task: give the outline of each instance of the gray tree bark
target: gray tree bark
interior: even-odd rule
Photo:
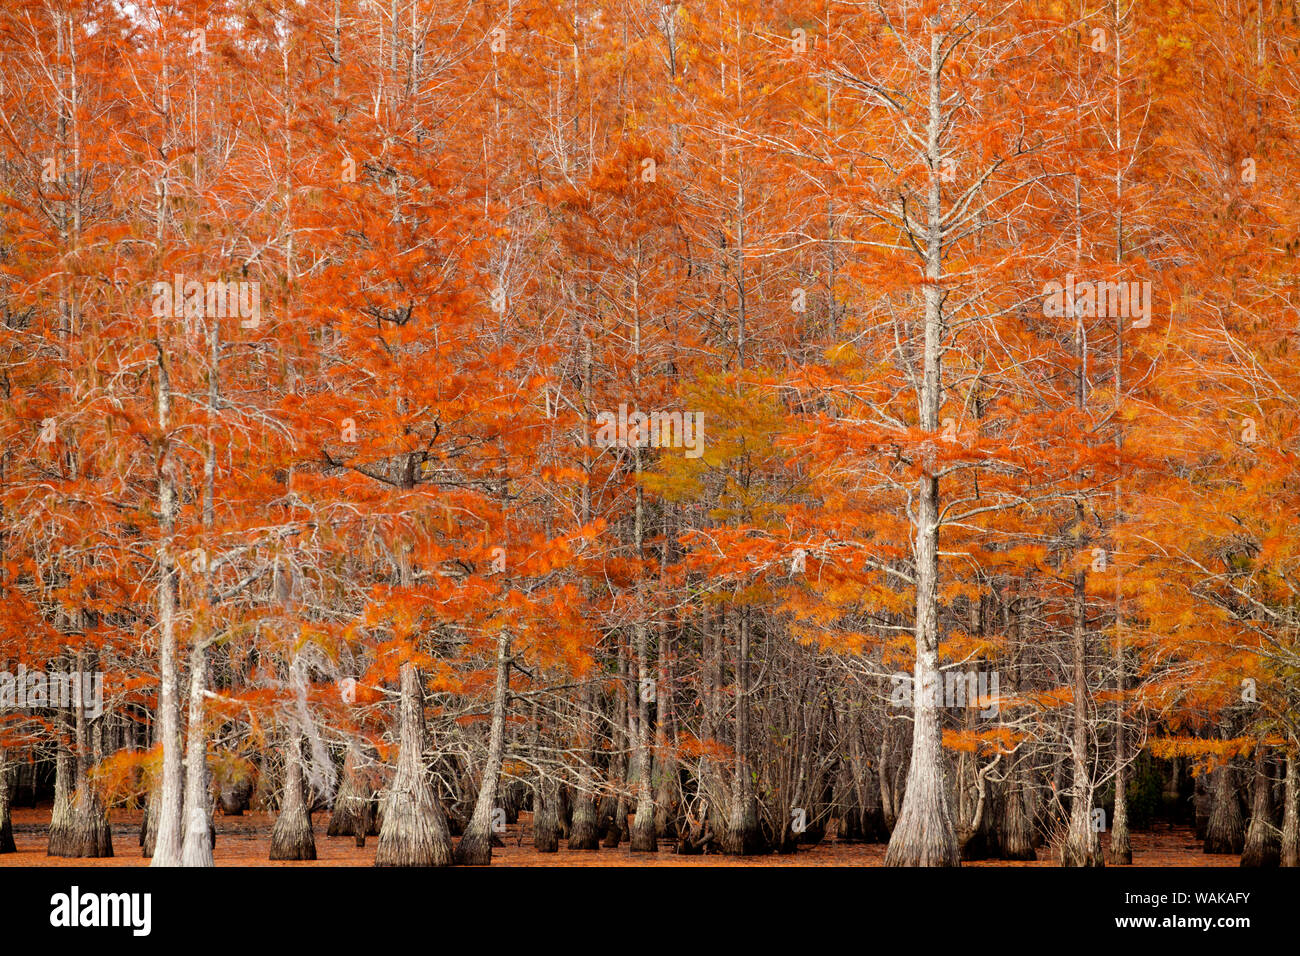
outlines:
[[[310,814],[305,795],[301,736],[295,729],[289,735],[284,746],[285,762],[284,782],[279,812],[271,834],[270,860],[316,860],[316,852]],[[206,825],[202,830],[206,836]]]
[[[1244,827],[1237,794],[1233,784],[1232,763],[1227,762],[1215,769],[1213,777],[1212,803],[1203,846],[1205,854],[1240,854],[1244,847]]]
[[[1074,619],[1071,644],[1073,672],[1072,679],[1073,712],[1070,751],[1072,769],[1071,798],[1069,825],[1061,851],[1061,865],[1066,866],[1097,867],[1105,866],[1099,837],[1092,820],[1093,786],[1088,765],[1088,692],[1086,676],[1086,606],[1085,571],[1075,571],[1072,602]],[[1083,522],[1083,503],[1076,501],[1076,521]]]
[[[472,816],[456,849],[456,862],[461,865],[489,865],[491,860],[493,818],[501,768],[504,758],[504,740],[509,692],[509,676],[511,639],[504,630],[498,638],[496,672],[488,754]]]
[[[177,585],[173,538],[177,516],[177,509],[169,433],[170,403],[170,380],[162,345],[157,343],[159,372],[157,410],[161,446],[158,469],[158,493],[161,539],[158,546],[160,577],[158,592],[160,690],[158,706],[159,731],[162,747],[162,773],[156,821],[153,830],[154,842],[151,867],[181,865],[182,838],[183,779],[177,646],[175,630]]]
[[[1283,821],[1281,837],[1280,865],[1286,867],[1300,867],[1300,767],[1295,750],[1288,750],[1286,756]]]
[[[1281,849],[1278,832],[1273,824],[1272,788],[1266,747],[1262,740],[1257,740],[1255,749],[1252,812],[1240,862],[1241,867],[1256,868],[1276,867],[1280,864]]]
[[[915,566],[915,665],[913,677],[913,729],[911,758],[902,802],[886,853],[886,866],[959,866],[959,848],[950,807],[942,747],[942,728],[932,689],[942,678],[938,665],[939,638],[937,596],[940,495],[939,478],[928,471],[920,477],[915,493],[916,509],[912,547]],[[941,401],[941,369],[943,346],[942,281],[943,273],[942,244],[943,231],[939,171],[942,160],[942,79],[941,34],[932,33],[927,79],[929,98],[925,157],[930,173],[926,205],[923,363],[918,425],[927,432],[938,432]]]
[[[422,759],[425,732],[422,694],[418,673],[413,664],[403,664],[401,671],[400,742],[396,773],[383,804],[383,818],[375,859],[375,866],[448,866],[453,862],[453,851],[444,811],[429,779]]]
[[[12,830],[10,772],[6,759],[7,755],[5,749],[0,746],[0,854],[5,854],[17,852]]]

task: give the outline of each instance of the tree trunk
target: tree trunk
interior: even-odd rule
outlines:
[[[72,815],[71,792],[72,786],[70,778],[74,775],[73,759],[63,740],[57,742],[57,753],[55,763],[55,789],[48,843],[47,856],[66,857],[75,855],[71,852],[72,838],[71,831]]]
[[[594,682],[588,682],[579,705],[578,723],[580,730],[580,762],[569,827],[568,850],[597,851],[599,843],[593,774],[596,749],[594,716],[596,700]],[[584,526],[591,521],[592,462],[590,424],[596,412],[592,399],[592,349],[591,340],[585,317],[582,321],[580,335],[582,346],[582,390],[584,414],[582,418],[583,440],[583,467],[587,479],[580,483],[581,515]],[[584,579],[583,588],[584,601],[589,600],[588,585]]]
[[[634,644],[637,672],[634,686],[636,719],[634,743],[634,778],[635,812],[630,835],[630,851],[656,853],[655,804],[652,779],[653,758],[651,749],[649,695],[646,681],[651,675],[648,659],[648,627],[639,620],[635,626]]]
[[[1231,762],[1227,762],[1214,770],[1213,800],[1204,840],[1204,852],[1208,854],[1237,854],[1243,851],[1245,839],[1243,822],[1237,794],[1233,785]]]
[[[1280,864],[1285,867],[1300,867],[1300,769],[1296,751],[1291,749],[1286,755],[1283,821],[1281,839]]]
[[[239,779],[220,785],[219,802],[224,816],[240,816],[249,809],[254,787],[251,780]]]
[[[90,779],[91,755],[91,739],[95,731],[89,727],[84,708],[73,703],[76,747],[75,760],[75,783],[70,822],[69,841],[66,855],[87,858],[104,858],[113,856],[111,829],[104,804],[98,790]],[[80,652],[72,678],[79,680],[84,672]]]
[[[1256,743],[1255,751],[1252,811],[1249,827],[1245,840],[1240,863],[1241,867],[1258,868],[1274,867],[1280,864],[1280,846],[1277,832],[1273,824],[1273,811],[1271,787],[1266,748],[1261,740]]]
[[[190,654],[190,673],[184,790],[182,814],[185,830],[182,847],[181,864],[188,867],[212,867],[216,835],[210,771],[207,762],[207,731],[204,712],[209,670],[206,639],[196,635]],[[202,524],[206,535],[210,535],[214,524],[216,456],[212,416],[220,404],[220,346],[217,322],[211,322],[209,330],[208,405],[209,416],[202,490]],[[216,603],[211,574],[211,564],[205,559],[203,569],[206,578],[207,601],[210,605]]]
[[[284,783],[278,815],[272,831],[269,860],[316,860],[316,851],[311,819],[306,800],[302,759],[302,737],[292,732],[285,747],[285,768]]]
[[[1117,676],[1116,729],[1115,756],[1116,763],[1114,809],[1110,845],[1111,863],[1115,865],[1132,865],[1132,853],[1128,817],[1127,772],[1127,735],[1124,714],[1125,677],[1123,652],[1121,643],[1116,650]]]
[[[161,782],[155,777],[151,783],[146,797],[144,812],[142,816],[140,835],[141,856],[145,858],[153,857],[157,836],[157,828],[161,794]],[[152,743],[155,748],[161,744],[161,727],[159,721],[155,719],[152,723]]]
[[[577,784],[574,795],[567,848],[573,850],[594,851],[599,849],[599,837],[596,802],[592,777],[592,768],[595,752],[595,736],[593,728],[593,716],[595,708],[595,696],[594,685],[589,683],[584,693],[578,718],[582,734],[581,751],[583,763],[579,767]]]
[[[571,830],[572,808],[572,789],[568,784],[558,786],[558,832],[560,840],[567,840]]]
[[[1003,828],[1000,851],[1001,859],[1022,861],[1035,860],[1037,855],[1034,849],[1032,819],[1025,806],[1026,790],[1024,770],[1018,765],[1012,770],[1003,809]]]
[[[724,839],[724,850],[728,855],[745,856],[763,853],[767,848],[759,823],[757,801],[753,788],[749,758],[749,669],[750,647],[749,609],[743,606],[740,613],[737,661],[736,728],[735,764],[731,807]]]
[[[620,844],[626,835],[629,806],[626,796],[621,793],[619,795],[607,797],[603,802],[604,808],[603,813],[597,815],[603,818],[604,828],[604,835],[601,845],[607,849],[616,849]],[[619,770],[619,777],[624,776],[624,772]]]
[[[882,819],[889,836],[891,835],[897,821],[895,794],[891,786],[889,755],[889,727],[885,726],[882,730],[876,774],[878,785]]]
[[[162,749],[162,776],[155,823],[150,827],[153,842],[151,866],[180,866],[182,850],[183,775],[180,718],[179,679],[176,657],[176,604],[177,592],[176,565],[172,538],[175,530],[177,509],[169,435],[170,401],[170,381],[164,354],[159,344],[157,406],[162,445],[158,469],[158,494],[161,539],[158,546],[160,577],[158,589],[159,653],[160,687],[158,701],[158,718]]]
[[[536,788],[533,821],[533,837],[534,849],[540,853],[558,853],[561,827],[560,818],[560,801],[558,783],[548,775],[543,775]]]
[[[650,705],[651,689],[655,687],[649,659],[648,627],[638,610],[638,617],[634,624],[633,648],[635,669],[629,712],[633,752],[633,779],[635,814],[630,833],[630,852],[656,852],[655,804],[651,778],[652,766],[650,723]],[[642,469],[641,447],[634,448],[636,489],[634,532],[634,552],[637,559],[641,560],[644,550],[644,493],[641,485]],[[636,348],[639,359],[640,345],[640,314],[638,309],[636,321]],[[639,381],[639,365],[634,370],[634,381]]]
[[[510,639],[504,631],[498,638],[496,675],[487,759],[483,772],[473,813],[463,835],[456,848],[455,859],[459,865],[489,865],[491,861],[493,822],[500,772],[504,757],[504,741],[506,714],[509,694]]]
[[[657,746],[653,764],[655,796],[655,831],[658,838],[671,840],[677,837],[677,821],[680,798],[680,776],[675,747],[670,745],[676,738],[673,686],[674,677],[671,664],[674,645],[672,628],[665,625],[662,637],[663,642],[659,655],[659,675],[656,704],[658,716]]]
[[[927,469],[921,476],[916,491],[916,511],[913,545],[915,568],[915,672],[913,676],[913,731],[911,757],[904,794],[886,854],[886,866],[959,866],[959,849],[948,801],[942,745],[942,729],[932,689],[942,678],[938,668],[939,633],[937,604],[940,495],[938,478]],[[926,155],[930,170],[926,208],[923,363],[918,425],[927,432],[938,432],[942,388],[941,373],[943,346],[943,230],[939,170],[942,160],[943,110],[941,92],[943,62],[941,52],[942,34],[932,32],[928,76],[929,94]]]
[[[913,686],[913,728],[911,757],[902,802],[886,853],[886,866],[959,866],[959,848],[949,804],[942,749],[942,731],[937,703],[942,691],[942,678],[938,664],[937,599],[936,589],[938,479],[925,476],[918,498],[916,544],[916,653]]]
[[[414,665],[407,663],[401,669],[400,741],[396,773],[382,807],[383,818],[375,859],[375,866],[447,866],[453,862],[452,845],[443,808],[427,776],[422,760],[424,740],[424,711],[419,677]]]
[[[1072,684],[1073,710],[1071,750],[1073,773],[1069,826],[1061,850],[1061,866],[1104,867],[1104,859],[1098,834],[1093,824],[1092,807],[1093,789],[1087,762],[1088,717],[1087,713],[1088,693],[1086,679],[1086,607],[1085,572],[1080,569],[1074,574],[1072,648],[1073,675]],[[1081,523],[1083,519],[1083,504],[1076,500],[1076,520]]]
[[[1197,839],[1204,841],[1209,831],[1209,822],[1213,805],[1213,792],[1211,785],[1215,778],[1212,773],[1208,782],[1204,773],[1193,776],[1193,813],[1194,831]]]
[[[597,827],[596,800],[590,792],[579,789],[574,795],[570,828],[567,846],[571,850],[589,850],[594,851],[599,849],[599,836]]]
[[[207,657],[202,643],[196,640],[190,654],[190,670],[188,728],[184,790],[183,818],[185,823],[181,860],[181,865],[188,867],[212,867],[215,832],[212,816],[210,775],[207,763],[207,740],[204,725],[204,693],[207,687]]]
[[[6,750],[0,746],[0,854],[5,854],[17,852],[12,830],[11,805],[10,771],[6,759]]]
[[[616,849],[627,835],[627,817],[629,809],[626,793],[628,762],[626,754],[630,744],[627,725],[627,717],[631,703],[627,696],[628,678],[628,663],[625,645],[620,642],[617,649],[619,682],[611,698],[610,737],[615,754],[609,765],[610,788],[614,795],[607,795],[598,804],[598,830],[602,835],[601,846],[607,849]]]
[[[357,766],[360,756],[356,741],[349,741],[342,772],[342,782],[337,793],[327,829],[327,837],[360,835],[363,839],[370,831],[374,810],[372,793],[369,781]]]
[[[1032,815],[1026,806],[1028,787],[1024,763],[1013,754],[1009,758],[1012,762],[1009,772],[1003,810],[1002,830],[999,850],[1001,859],[1020,861],[1035,860],[1037,855],[1034,848]],[[1012,644],[1008,677],[1009,685],[1009,698],[1019,700],[1023,649],[1023,620],[1018,597],[1009,597],[1004,606]],[[1012,708],[1004,702],[999,708],[999,722],[1005,724],[1013,718]]]

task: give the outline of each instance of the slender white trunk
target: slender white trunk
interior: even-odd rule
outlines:
[[[181,862],[182,838],[182,764],[180,722],[179,677],[176,659],[176,571],[172,537],[175,529],[177,508],[173,483],[169,428],[170,404],[170,382],[162,345],[158,343],[159,374],[157,406],[160,435],[160,449],[158,471],[158,495],[161,535],[158,551],[160,581],[158,594],[160,686],[158,712],[163,754],[162,776],[156,840],[150,866],[178,866]]]
[[[948,798],[942,749],[942,727],[931,689],[942,678],[938,664],[938,564],[939,478],[924,472],[917,485],[913,549],[915,564],[915,658],[912,756],[904,796],[886,856],[887,866],[958,866],[958,846]],[[930,168],[925,259],[923,373],[919,415],[921,428],[931,433],[938,431],[941,400],[941,368],[943,345],[942,290],[942,219],[940,197],[941,132],[942,124],[940,33],[931,36],[929,79],[929,115],[927,127],[927,159]]]
[[[506,715],[509,693],[510,637],[504,632],[498,637],[496,678],[489,738],[489,749],[473,813],[456,851],[457,862],[464,865],[485,865],[490,863],[493,817],[501,767],[504,759],[504,742]]]
[[[190,670],[183,817],[185,829],[181,865],[197,867],[213,867],[212,802],[209,771],[207,765],[207,746],[205,722],[205,694],[208,676],[207,637],[197,634],[190,655]],[[213,318],[209,330],[208,403],[209,429],[204,467],[202,522],[209,542],[214,521],[216,456],[213,426],[220,396],[219,385],[220,342],[217,322]],[[207,598],[210,604],[214,599],[210,554],[203,568],[206,579]]]
[[[206,734],[203,727],[204,717],[204,693],[206,689],[207,660],[202,643],[195,643],[190,656],[189,706],[183,812],[184,832],[181,865],[189,867],[210,867],[214,865],[210,817],[210,788],[207,764]]]

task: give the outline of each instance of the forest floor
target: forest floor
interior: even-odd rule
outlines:
[[[679,856],[673,852],[673,843],[664,843],[656,855],[632,854],[625,841],[619,848],[588,852],[561,850],[554,854],[538,854],[531,845],[531,814],[522,813],[518,825],[509,825],[503,839],[506,846],[493,849],[492,865],[505,866],[883,866],[886,845],[837,843],[832,836],[815,846],[801,847],[797,854],[741,858],[721,856]],[[273,815],[252,811],[241,816],[216,816],[217,838],[214,854],[216,866],[371,866],[378,837],[368,837],[365,848],[357,848],[353,837],[327,837],[324,832],[329,815],[320,812],[313,817],[317,860],[308,862],[272,862],[268,860]],[[138,839],[142,811],[118,809],[111,811],[115,857],[99,859],[50,858],[46,854],[50,808],[13,808],[13,831],[19,853],[0,855],[0,867],[93,866],[145,866],[148,861],[141,857]],[[1151,830],[1132,833],[1134,867],[1238,867],[1238,855],[1204,855],[1192,828],[1157,824]],[[1054,866],[1046,848],[1042,848],[1036,862],[976,861],[967,866]]]

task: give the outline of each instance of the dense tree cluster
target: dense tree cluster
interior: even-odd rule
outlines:
[[[377,837],[377,865],[488,863],[500,827],[529,811],[535,848],[783,854],[826,838],[887,842],[889,865],[953,865],[966,858],[1032,859],[1045,846],[1066,866],[1131,861],[1130,828],[1194,809],[1207,852],[1243,853],[1245,865],[1300,864],[1300,566],[1296,344],[1300,314],[1300,10],[1292,0],[1203,0],[1134,6],[1109,0],[705,0],[686,2],[262,0],[9,0],[0,14],[0,850],[13,850],[9,806],[53,791],[50,855],[112,855],[109,806],[146,806],[141,845],[156,865],[212,865],[213,814],[273,809],[272,859],[314,859],[313,811],[329,812],[329,836]]]

